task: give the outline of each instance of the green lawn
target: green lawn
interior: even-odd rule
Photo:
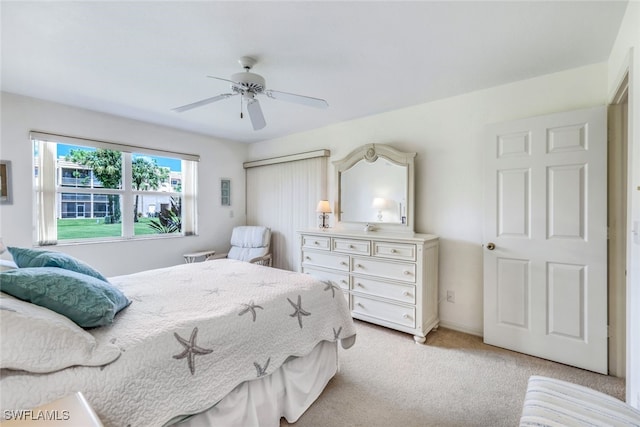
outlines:
[[[112,237],[117,237],[121,236],[122,224],[105,224],[103,218],[98,218],[90,219],[87,218],[83,219],[58,219],[57,223],[58,235],[58,240],[89,238]],[[134,231],[135,235],[140,235],[157,234],[157,232],[149,226],[150,218],[140,218],[138,222],[134,224]]]

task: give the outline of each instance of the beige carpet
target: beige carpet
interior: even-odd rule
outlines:
[[[290,424],[283,420],[281,426],[309,427],[376,426],[394,427],[455,426],[517,426],[528,379],[530,375],[542,375],[566,380],[591,387],[624,400],[624,379],[606,376],[483,344],[482,338],[442,328],[429,334],[425,345],[416,345],[410,335],[357,321],[358,338],[355,346],[348,350],[340,350],[340,372],[330,382],[321,396],[296,423]]]

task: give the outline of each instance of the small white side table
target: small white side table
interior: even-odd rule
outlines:
[[[212,257],[214,254],[215,256],[215,250],[205,250],[197,252],[189,253],[183,255],[186,264],[187,263],[193,263],[197,261],[197,259],[203,257],[204,262],[205,261]]]

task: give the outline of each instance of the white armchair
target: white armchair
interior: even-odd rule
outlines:
[[[272,257],[270,252],[271,232],[270,228],[262,226],[238,226],[233,229],[230,243],[231,247],[228,253],[224,254],[217,254],[210,259],[225,258],[235,259],[267,266],[272,266]]]

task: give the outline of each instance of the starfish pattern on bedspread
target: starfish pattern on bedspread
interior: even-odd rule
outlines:
[[[332,327],[334,335],[334,339],[337,341],[339,338],[340,340],[340,335],[342,331],[342,325],[336,332],[336,329]]]
[[[221,291],[219,288],[214,288],[216,289],[208,289],[203,291],[205,291],[205,295],[214,295],[219,296],[221,292],[224,292],[224,290]]]
[[[262,367],[256,362],[254,362],[254,365],[256,369],[257,373],[257,377],[261,377],[266,375],[267,373],[267,369],[270,362],[270,357],[266,362],[264,367]]]
[[[246,276],[246,273],[231,272],[224,275],[224,277],[229,278],[239,277]]]
[[[184,339],[174,332],[174,335],[176,338],[185,349],[182,353],[172,356],[175,359],[180,359],[187,358],[189,370],[193,376],[195,373],[195,355],[205,355],[213,352],[213,349],[206,349],[198,346],[195,342],[197,337],[198,329],[199,328],[195,327],[192,332],[189,340]]]
[[[288,316],[292,317],[296,317],[298,318],[298,322],[301,329],[303,328],[302,321],[302,316],[309,316],[312,314],[311,313],[304,310],[301,305],[301,295],[298,295],[297,302],[297,304],[296,304],[288,298],[287,299],[289,303],[293,306],[295,310],[294,313],[293,313]]]
[[[331,281],[328,281],[325,283],[326,287],[325,285],[324,291],[326,291],[331,290],[332,296],[332,298],[335,298],[335,293],[336,289],[340,290],[340,288],[332,283]]]
[[[165,306],[162,306],[156,309],[146,310],[148,309],[143,310],[144,313],[148,313],[158,317],[165,318],[166,318],[171,315],[170,314]]]
[[[142,296],[140,295],[128,295],[128,298],[132,301],[142,302],[144,300]]]
[[[263,311],[263,307],[255,304],[253,300],[249,300],[251,301],[247,304],[240,304],[245,307],[245,308],[238,313],[239,316],[241,316],[247,313],[247,312],[251,312],[253,321],[254,323],[256,320],[256,309],[262,309]]]
[[[266,282],[263,280],[262,280],[255,286],[258,287],[275,287],[272,285],[274,285],[278,282]]]

